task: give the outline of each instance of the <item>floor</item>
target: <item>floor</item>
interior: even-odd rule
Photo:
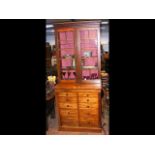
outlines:
[[[104,104],[104,99],[102,99],[102,105],[105,105],[102,107],[105,107],[101,110],[103,111],[102,118],[102,132],[100,133],[84,132],[70,132],[62,131],[58,131],[58,124],[57,117],[58,119],[57,114],[56,112],[55,118],[51,118],[50,115],[47,120],[49,125],[48,124],[48,128],[47,135],[108,135],[109,133],[109,106],[108,104]]]

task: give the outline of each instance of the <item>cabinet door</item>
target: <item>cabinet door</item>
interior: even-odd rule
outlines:
[[[62,30],[58,30],[58,38],[59,54],[60,74],[60,79],[63,80],[75,80],[76,78],[76,65],[75,58],[76,60],[75,47],[75,33],[74,29],[64,29]]]
[[[100,46],[99,37],[99,29],[97,28],[83,28],[78,30],[78,35],[79,49],[78,47],[79,54],[81,73],[81,79],[84,80],[95,80],[99,79],[100,75],[99,74],[100,64],[99,50]]]

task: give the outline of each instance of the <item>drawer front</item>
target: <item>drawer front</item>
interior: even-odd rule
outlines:
[[[62,97],[57,97],[58,101],[61,102],[77,102],[77,97],[76,96],[74,97],[70,97],[60,96]]]
[[[61,121],[61,125],[64,126],[78,126],[78,121],[76,120],[66,119],[62,118]]]
[[[60,109],[60,116],[63,118],[74,119],[75,117],[75,120],[78,116],[78,114],[77,110],[69,110],[67,109],[63,110],[65,109]]]
[[[85,97],[92,98],[90,97],[97,98],[98,98],[98,93],[94,92],[95,93],[87,93],[83,92],[85,93],[78,93],[79,97]]]
[[[59,92],[58,95],[60,97],[76,97],[77,95],[77,93],[67,92]]]
[[[88,120],[84,121],[81,121],[79,122],[80,126],[87,127],[98,127],[98,121],[92,120]]]
[[[98,102],[90,102],[86,103],[88,102],[82,102],[84,103],[80,102],[79,104],[79,108],[82,109],[98,109],[98,105],[99,107]]]
[[[60,108],[71,109],[77,109],[77,103],[75,102],[76,103],[72,102],[67,102],[69,103],[65,102],[59,102],[59,106]]]
[[[85,119],[92,118],[96,120],[97,118],[98,120],[98,110],[97,109],[95,110],[90,109],[90,110],[81,109],[79,113],[80,114],[80,118]]]
[[[85,103],[94,102],[98,102],[98,98],[93,98],[83,97],[79,97],[79,102],[87,102]]]
[[[79,115],[79,121],[81,126],[98,126],[99,117],[98,114],[98,110],[80,110]]]

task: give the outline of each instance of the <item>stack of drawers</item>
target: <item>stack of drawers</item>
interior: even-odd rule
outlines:
[[[79,99],[79,125],[82,126],[98,127],[99,124],[97,123],[99,122],[98,115],[98,93],[78,93]]]
[[[57,98],[59,109],[60,119],[62,127],[63,126],[78,126],[78,115],[77,100],[77,93],[65,92],[60,92],[59,94],[58,92]]]
[[[94,91],[94,92],[85,91],[83,92],[75,91],[67,90],[65,91],[58,91],[56,94],[56,99],[59,113],[60,123],[60,127],[64,127],[81,128],[96,128],[100,127],[100,125],[99,120],[100,122],[99,115],[99,93]]]

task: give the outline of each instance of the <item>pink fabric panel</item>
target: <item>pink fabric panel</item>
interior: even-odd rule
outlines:
[[[66,45],[61,45],[61,49],[63,49],[74,48],[74,44],[64,44]]]
[[[85,48],[85,44],[81,44],[81,48]]]
[[[67,43],[73,43],[73,40],[67,40]]]
[[[89,48],[91,46],[89,44],[85,44],[85,48]]]
[[[69,50],[65,50],[67,51],[66,54],[73,55],[74,54],[74,50],[70,49],[67,49]]]
[[[61,45],[61,49],[64,49],[65,47],[65,45]]]
[[[84,51],[81,51],[81,56],[84,56]]]
[[[88,44],[84,43],[86,44],[81,44],[81,48],[90,48],[89,42]]]
[[[66,44],[66,41],[65,40],[61,40],[60,43],[62,44]]]
[[[95,66],[97,62],[97,57],[89,57],[91,58],[86,58],[85,60],[85,64],[84,62],[85,66]]]
[[[83,39],[85,38],[84,31],[80,31],[80,38]]]
[[[92,50],[92,56],[97,56],[98,54],[97,53],[97,49],[93,49],[95,50]]]
[[[88,31],[87,30],[85,31],[84,32],[85,39],[88,38]]]
[[[82,39],[80,40],[81,44],[84,43],[86,42],[84,41],[86,40]]]
[[[72,66],[72,60],[70,59],[62,59],[62,67],[67,67]]]
[[[65,44],[64,47],[67,48],[68,48],[68,44]]]
[[[89,70],[83,70],[82,72],[82,76],[90,76]]]
[[[65,32],[61,32],[59,33],[60,37],[60,40],[66,40]]]
[[[73,40],[73,32],[66,32],[67,38],[67,40]]]
[[[82,30],[84,31],[80,31],[80,38],[83,39],[87,39],[88,37],[88,30]]]
[[[89,40],[90,47],[92,48],[97,47],[97,45],[96,40]]]
[[[66,51],[65,50],[61,50],[61,56],[65,56],[66,55]]]
[[[84,44],[86,43],[87,45],[89,42],[89,40],[87,39],[81,39],[80,42]]]
[[[95,30],[89,30],[89,36],[90,38],[94,38],[97,37],[97,31]]]
[[[68,44],[67,47],[70,48],[74,48],[74,45],[72,44]]]
[[[61,50],[61,56],[70,55],[74,55],[74,50],[70,49],[65,49],[67,50]]]

